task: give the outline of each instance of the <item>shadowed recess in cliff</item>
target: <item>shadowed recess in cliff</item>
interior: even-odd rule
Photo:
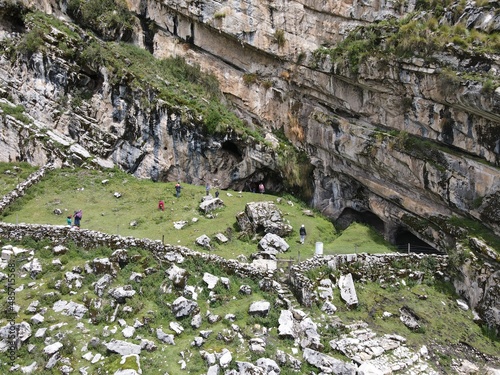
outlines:
[[[396,233],[394,241],[396,246],[400,251],[404,252],[413,253],[436,254],[441,254],[443,253],[419,238],[409,231],[402,228],[399,228]]]
[[[237,161],[240,162],[243,160],[242,154],[239,149],[237,145],[230,141],[226,141],[222,143],[222,148],[225,152],[226,151],[236,157]]]
[[[383,235],[385,230],[385,225],[384,221],[380,219],[377,215],[369,211],[362,211],[364,212],[357,211],[351,208],[346,208],[335,222],[337,227],[342,230],[346,228],[353,222],[357,222],[365,224],[370,226],[374,229],[379,233]]]

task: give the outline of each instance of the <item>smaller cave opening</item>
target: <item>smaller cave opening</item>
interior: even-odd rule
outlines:
[[[403,228],[399,228],[394,238],[394,244],[399,251],[404,252],[412,253],[435,254],[440,254],[441,252],[431,245],[424,241],[419,238],[408,230]]]
[[[335,224],[339,229],[343,230],[347,228],[348,226],[354,222],[365,224],[375,229],[379,233],[383,235],[385,227],[384,221],[380,219],[377,215],[370,211],[358,211],[351,208],[345,208],[342,213],[335,222]]]
[[[225,141],[224,143],[223,141],[221,148],[225,151],[236,157],[237,161],[240,162],[243,160],[243,156],[238,147],[236,144],[230,141]]]

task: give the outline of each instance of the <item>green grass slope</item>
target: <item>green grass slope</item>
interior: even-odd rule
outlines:
[[[66,217],[78,209],[84,210],[81,228],[108,233],[163,241],[167,244],[180,245],[202,251],[195,243],[195,239],[204,234],[212,239],[213,251],[224,258],[235,258],[240,254],[249,255],[257,251],[258,238],[239,237],[236,214],[244,210],[247,202],[266,201],[275,201],[285,220],[294,228],[293,234],[285,239],[291,247],[287,253],[281,255],[285,258],[304,259],[314,255],[317,242],[323,242],[323,254],[362,252],[390,252],[393,248],[369,228],[358,224],[346,229],[340,237],[332,223],[318,212],[313,211],[313,217],[303,213],[309,209],[305,204],[289,196],[280,198],[273,195],[231,191],[220,191],[220,197],[224,203],[224,207],[214,212],[211,219],[197,209],[205,192],[205,187],[184,184],[180,198],[175,197],[174,182],[158,183],[148,180],[141,180],[118,170],[107,171],[68,169],[57,169],[48,173],[41,182],[29,189],[27,194],[17,201],[0,215],[0,220],[11,223],[66,225]],[[305,225],[308,233],[305,244],[300,245],[298,230],[301,224]],[[230,241],[225,244],[217,244],[213,236],[220,232],[229,237]],[[188,225],[179,230],[174,228],[174,222],[187,221]],[[158,200],[165,200],[165,211],[158,210]],[[61,215],[53,214],[56,209],[63,211]]]
[[[32,166],[27,163],[0,163],[0,196],[4,196],[9,193],[16,188],[17,184],[23,181],[33,172],[38,168]]]

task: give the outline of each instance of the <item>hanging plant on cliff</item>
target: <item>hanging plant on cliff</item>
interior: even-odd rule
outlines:
[[[127,41],[131,39],[133,28],[134,18],[128,9],[126,3],[122,0],[70,0],[67,9],[69,15],[73,18],[75,22],[85,28],[89,28],[105,40],[116,40]]]

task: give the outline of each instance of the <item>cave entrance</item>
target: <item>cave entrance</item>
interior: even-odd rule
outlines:
[[[348,226],[354,222],[358,222],[369,226],[376,230],[379,233],[383,235],[384,234],[385,226],[384,222],[376,215],[370,211],[357,211],[351,208],[346,208],[335,222],[335,224],[339,229],[343,230],[347,228]]]
[[[227,152],[234,156],[239,164],[243,159],[243,156],[241,152],[236,144],[230,141],[227,141],[223,142],[221,147],[223,151]]]
[[[409,231],[400,227],[397,232],[394,238],[394,244],[399,251],[403,252],[412,253],[435,254],[441,254],[441,252],[435,248],[419,238]]]

